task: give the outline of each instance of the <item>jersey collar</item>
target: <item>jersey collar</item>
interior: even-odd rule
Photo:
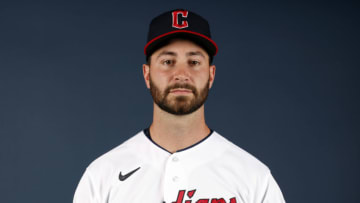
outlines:
[[[213,134],[214,130],[210,129],[210,133],[204,138],[198,142],[192,145],[182,149],[176,151],[175,153],[182,152],[190,149],[193,148],[206,140]],[[143,132],[148,139],[155,145],[166,152],[170,154],[174,154],[170,152],[164,148],[159,145],[156,142],[155,143],[151,137],[149,127],[145,129],[144,128]]]

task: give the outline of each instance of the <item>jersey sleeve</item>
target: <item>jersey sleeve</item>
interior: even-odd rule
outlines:
[[[259,197],[261,197],[260,201],[257,202],[262,203],[285,203],[285,201],[282,193],[277,183],[270,172],[269,172],[266,177],[266,182],[265,180],[261,190],[262,195]]]
[[[93,178],[92,178],[90,173],[89,170],[86,170],[83,175],[76,189],[73,200],[73,203],[100,203],[99,198],[99,194],[98,196],[97,192]]]

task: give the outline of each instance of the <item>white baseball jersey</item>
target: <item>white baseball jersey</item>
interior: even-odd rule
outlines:
[[[147,128],[114,149],[106,153],[91,163],[83,175],[76,190],[73,201],[75,203],[177,203],[285,203],[284,199],[278,186],[267,167],[251,155],[229,141],[213,130],[208,136],[198,143],[187,148],[173,153],[168,152],[152,141]]]

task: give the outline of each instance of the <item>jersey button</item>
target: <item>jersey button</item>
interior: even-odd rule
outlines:
[[[178,182],[179,181],[179,177],[177,176],[175,176],[172,178],[173,182]]]
[[[173,163],[174,162],[178,162],[179,160],[179,158],[175,156],[172,158]]]

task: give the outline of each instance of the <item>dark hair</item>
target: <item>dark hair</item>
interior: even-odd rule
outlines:
[[[177,39],[183,39],[191,41],[204,49],[207,53],[209,57],[209,65],[211,65],[213,61],[213,57],[208,51],[201,43],[194,40],[190,38],[183,36],[185,37],[182,37],[172,38],[168,40],[164,40],[163,42],[159,44],[155,47],[154,48],[152,52],[148,53],[148,55],[146,55],[146,64],[149,65],[150,65],[151,61],[151,55],[157,50],[164,46],[168,45],[172,40]]]

